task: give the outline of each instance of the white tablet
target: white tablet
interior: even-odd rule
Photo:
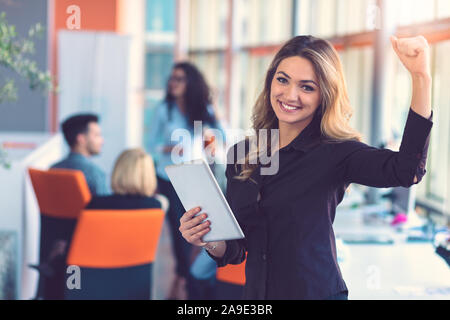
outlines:
[[[177,165],[171,165],[164,168],[174,188],[186,211],[199,206],[201,209],[200,214],[205,213],[208,215],[207,220],[211,221],[210,230],[203,238],[204,242],[237,239],[244,239],[244,235],[216,180],[207,163],[203,160],[194,160]]]

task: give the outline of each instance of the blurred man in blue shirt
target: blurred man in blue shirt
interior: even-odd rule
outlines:
[[[104,141],[100,129],[98,116],[94,114],[78,114],[66,119],[62,124],[62,129],[65,139],[71,150],[69,154],[66,158],[50,167],[53,168],[70,169],[79,170],[83,172],[92,195],[105,195],[110,193],[106,185],[106,178],[105,174],[97,165],[92,162],[89,158],[100,153]]]

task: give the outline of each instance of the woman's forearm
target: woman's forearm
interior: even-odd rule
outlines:
[[[431,115],[431,100],[432,80],[430,74],[412,74],[412,90],[411,109],[418,114],[428,119]]]
[[[429,74],[412,74],[412,90],[411,109],[418,114],[427,119],[429,119],[431,115],[431,101],[432,79]],[[413,182],[415,183],[418,181],[417,176],[415,176]]]

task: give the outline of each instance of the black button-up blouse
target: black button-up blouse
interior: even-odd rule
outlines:
[[[346,189],[351,182],[374,187],[411,186],[416,175],[419,183],[425,173],[425,164],[432,121],[421,116],[410,109],[399,152],[383,149],[378,149],[356,141],[328,142],[321,138],[320,120],[316,117],[290,144],[279,150],[279,172],[274,175],[260,175],[260,167],[251,174],[252,180],[241,181],[234,178],[238,173],[234,165],[229,161],[226,169],[227,183],[226,197],[244,232],[246,239],[226,241],[228,247],[223,257],[219,259],[214,257],[219,267],[228,264],[240,264],[247,256],[246,269],[246,282],[244,290],[244,299],[323,299],[347,289],[337,262],[335,237],[332,225],[335,217],[336,207],[342,200]],[[229,152],[230,161],[236,161],[235,152]],[[232,149],[237,150],[237,144]]]

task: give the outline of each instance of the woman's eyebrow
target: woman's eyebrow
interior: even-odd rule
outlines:
[[[284,72],[282,71],[278,71],[277,74],[280,73],[282,74],[289,79],[291,79],[291,77]]]
[[[318,85],[315,81],[311,80],[301,80],[298,82],[303,83],[312,83],[318,87]],[[289,79],[291,79],[291,77],[289,75],[282,71],[278,71],[277,74],[279,73],[283,75]]]
[[[301,80],[298,82],[305,83],[312,83],[318,87],[318,85],[315,81],[311,80]]]

